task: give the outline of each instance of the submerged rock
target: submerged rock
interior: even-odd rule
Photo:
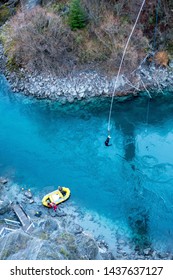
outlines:
[[[3,184],[4,185],[8,183],[8,179],[1,177],[0,178],[0,184]]]

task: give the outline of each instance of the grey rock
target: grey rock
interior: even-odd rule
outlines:
[[[48,209],[49,215],[52,217],[56,217],[57,216],[57,212],[52,209]]]
[[[116,259],[112,253],[110,252],[105,252],[100,254],[102,257],[102,259],[107,260],[115,260]]]
[[[58,225],[54,219],[48,218],[50,219],[47,219],[41,223],[41,227],[44,232],[51,233],[54,231],[56,231],[58,229]]]
[[[0,184],[4,184],[3,185],[8,183],[8,179],[1,177],[0,180]]]
[[[74,97],[73,96],[69,96],[68,98],[67,96],[67,99],[69,103],[73,103],[74,101]]]
[[[173,68],[173,60],[170,60],[169,65],[169,67]]]
[[[74,234],[76,234],[74,235],[79,234],[83,232],[83,228],[79,225],[72,222],[68,223],[68,226],[67,227],[69,232]]]
[[[149,255],[151,251],[151,248],[148,248],[144,249],[143,253],[145,254],[143,255]]]
[[[44,241],[37,252],[36,260],[59,260],[61,257],[60,253],[59,255],[59,250],[56,244],[54,243],[56,242],[52,242],[45,240],[47,241]]]
[[[84,92],[80,92],[79,95],[80,99],[81,98],[85,97],[85,93]]]
[[[28,199],[31,199],[32,198],[32,194],[31,191],[27,190],[29,191],[25,191],[24,194]]]
[[[82,255],[86,258],[87,256],[87,259],[91,260],[96,259],[96,258],[98,254],[98,247],[96,241],[88,235],[80,234],[81,235],[76,235],[77,237],[77,243],[81,245],[79,247],[78,249],[81,255]]]
[[[56,216],[61,217],[63,217],[67,215],[62,209],[58,207],[55,213],[56,213]]]
[[[7,200],[1,201],[0,199],[0,213],[1,215],[5,213],[11,209],[10,204],[11,203]]]
[[[33,8],[37,5],[40,5],[42,1],[40,0],[22,0],[23,8],[28,9],[28,10]]]

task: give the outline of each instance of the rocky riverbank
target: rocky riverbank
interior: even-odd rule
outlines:
[[[6,68],[6,56],[5,58],[3,47],[1,43],[0,44],[0,73],[5,74]]]
[[[111,77],[94,70],[75,71],[69,74],[65,77],[58,77],[48,74],[46,75],[34,73],[30,74],[26,73],[24,69],[21,69],[17,72],[10,72],[5,68],[6,60],[2,45],[0,45],[0,72],[4,74],[10,83],[13,92],[20,92],[26,95],[35,97],[39,99],[45,99],[58,100],[63,103],[68,102],[72,103],[76,100],[80,100],[95,97],[110,97],[114,91],[115,93],[115,98],[120,101],[125,100],[130,98],[147,94],[149,97],[157,95],[164,95],[163,90],[167,89],[171,91],[173,87],[173,62],[169,62],[169,67],[159,67],[154,64],[154,62],[149,64],[146,60],[138,67],[138,69],[128,77],[124,75],[121,75],[116,83],[116,77]]]
[[[59,259],[77,260],[81,259],[86,260],[103,259],[101,260],[120,259],[173,259],[173,254],[168,252],[159,252],[153,249],[151,245],[147,245],[140,248],[136,246],[134,240],[123,228],[118,226],[110,227],[107,220],[98,216],[94,213],[88,212],[76,206],[73,201],[72,197],[66,202],[60,205],[55,213],[52,209],[48,209],[41,204],[41,199],[33,194],[31,190],[25,190],[16,184],[5,178],[0,177],[0,230],[1,234],[0,239],[0,258],[1,260],[42,259],[50,260]],[[12,210],[11,206],[11,202],[17,202],[21,205],[25,212],[30,218],[34,225],[33,231],[29,234],[23,231],[20,225],[17,229],[13,224],[9,225],[9,220],[17,221],[17,217]],[[6,228],[6,234],[4,234],[3,228]]]
[[[0,230],[1,234],[0,241],[0,260],[9,259],[85,259],[110,258],[111,255],[108,250],[105,244],[97,242],[92,235],[84,231],[84,230],[80,225],[75,222],[75,218],[76,214],[69,200],[65,205],[60,205],[55,213],[53,209],[48,209],[42,206],[40,198],[34,196],[30,190],[25,191],[17,185],[8,180],[1,178],[0,183],[0,192],[1,196],[0,201]],[[18,203],[20,204],[25,212],[30,218],[34,225],[34,230],[29,234],[23,231],[21,226],[17,227],[14,223],[9,223],[9,220],[17,221],[17,218],[14,212],[12,211],[11,202]]]

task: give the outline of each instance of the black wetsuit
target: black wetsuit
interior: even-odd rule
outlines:
[[[105,142],[105,146],[111,146],[113,144],[109,144],[110,138],[111,137],[107,137],[106,141]]]

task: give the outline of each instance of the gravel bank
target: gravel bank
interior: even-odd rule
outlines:
[[[169,68],[157,67],[153,64],[148,65],[146,61],[133,73],[128,77],[121,74],[117,82],[115,77],[111,77],[93,70],[77,71],[65,77],[59,77],[48,74],[47,75],[43,75],[35,73],[29,74],[24,71],[24,69],[20,69],[18,73],[10,72],[5,68],[6,60],[3,51],[2,45],[0,45],[0,72],[4,74],[9,82],[14,93],[15,92],[20,92],[26,95],[35,97],[41,99],[59,100],[63,103],[68,102],[72,103],[76,100],[86,99],[96,97],[110,97],[115,90],[115,98],[119,101],[143,95],[153,96],[164,95],[163,91],[167,88],[167,94],[172,94],[171,91],[173,87],[173,62],[169,62]]]

